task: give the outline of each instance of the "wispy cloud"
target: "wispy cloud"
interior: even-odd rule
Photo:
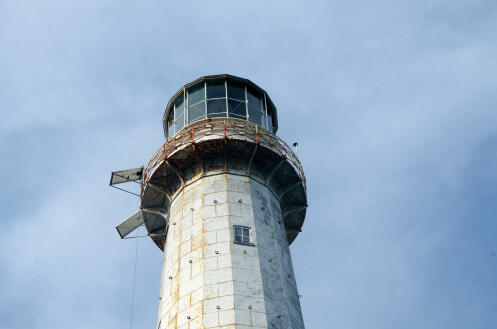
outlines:
[[[120,241],[113,227],[137,208],[138,200],[106,187],[110,171],[144,164],[163,141],[160,119],[169,97],[183,84],[203,74],[230,73],[250,78],[268,91],[279,110],[280,136],[289,142],[299,140],[301,156],[308,180],[309,208],[304,230],[291,248],[307,328],[347,328],[492,328],[496,322],[497,235],[496,207],[497,159],[497,42],[497,14],[495,1],[474,1],[390,1],[370,3],[365,1],[247,2],[212,1],[203,3],[162,2],[60,1],[7,1],[0,4],[0,99],[0,152],[2,159],[0,210],[2,214],[0,328],[120,328],[129,324],[134,241]],[[155,326],[161,254],[149,240],[140,240],[135,328]]]

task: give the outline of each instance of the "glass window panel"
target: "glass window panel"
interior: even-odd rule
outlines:
[[[247,94],[247,98],[248,104],[253,104],[259,106],[260,106],[261,102],[262,102],[262,98],[257,96],[253,93],[250,91],[248,91]]]
[[[219,113],[226,113],[226,99],[224,98],[225,99],[209,100],[207,102],[207,112],[208,114]]]
[[[268,127],[267,129],[271,132],[273,132],[273,125],[272,116],[272,112],[268,109],[267,121]]]
[[[247,90],[247,105],[248,109],[249,121],[254,123],[260,126],[265,126],[263,125],[264,111],[264,98],[257,96],[257,94],[251,90]]]
[[[204,118],[205,118],[205,102],[201,101],[203,102],[201,102],[190,107],[189,106],[188,115],[188,123]]]
[[[267,119],[266,106],[264,102],[263,100],[263,102],[262,115],[262,127],[267,128]]]
[[[175,133],[179,131],[179,130],[183,128],[184,124],[184,114],[181,114],[175,121]]]
[[[235,227],[235,241],[238,242],[243,242],[243,237],[241,228],[237,227]]]
[[[250,242],[250,240],[248,236],[243,236],[243,243],[249,244]]]
[[[169,116],[168,125],[168,137],[171,138],[174,134],[174,125],[173,116],[171,115]]]
[[[242,228],[242,242],[245,243],[250,243],[249,231],[250,230],[246,228]]]
[[[230,114],[229,112],[228,117],[233,118],[239,119],[242,120],[246,120],[246,116],[239,115],[231,113]]]
[[[225,83],[226,82],[223,81],[219,82],[208,82],[207,85],[207,97],[208,99],[213,98],[217,98],[226,97]]]
[[[236,116],[242,117],[244,118],[246,117],[246,113],[245,102],[238,101],[229,99],[228,102],[228,111],[231,117],[232,113],[233,114]]]
[[[262,117],[262,112],[261,112],[263,108],[262,103],[263,102],[262,98],[258,97],[251,92],[249,91],[247,94],[248,109],[249,121],[259,125],[261,125]]]
[[[224,113],[218,113],[208,114],[208,118],[215,118],[222,117],[226,118],[227,116],[227,112],[222,112]]]
[[[182,93],[176,100],[175,103],[175,119],[176,119],[181,115],[183,114],[184,110],[184,97]]]
[[[250,230],[249,228],[234,226],[234,233],[235,242],[250,244]]]
[[[243,85],[236,84],[232,83],[228,83],[228,97],[240,100],[245,101],[245,89]]]
[[[261,108],[259,105],[249,104],[248,107],[249,121],[256,124],[260,126],[262,117]]]
[[[189,106],[197,103],[200,101],[204,100],[205,95],[204,88],[204,82],[200,84],[192,87],[188,90],[188,104]]]

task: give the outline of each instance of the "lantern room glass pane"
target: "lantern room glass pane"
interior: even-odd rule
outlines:
[[[246,84],[236,79],[218,77],[214,77],[195,84],[181,91],[173,101],[171,108],[169,109],[170,115],[165,124],[167,139],[171,138],[186,125],[207,118],[234,118],[248,121],[265,129],[272,133],[275,133],[276,117],[276,110],[270,99],[266,99],[264,92],[251,84]]]
[[[176,133],[184,127],[184,113],[183,113],[176,119],[175,120],[175,133]]]
[[[217,118],[222,117],[226,118],[227,116],[227,112],[222,112],[224,113],[218,113],[208,114],[208,118]]]
[[[176,100],[174,105],[175,109],[174,114],[174,118],[176,119],[181,115],[183,114],[184,110],[184,98],[182,93]]]
[[[258,125],[261,125],[262,120],[263,102],[262,98],[256,96],[256,95],[249,91],[248,93],[247,91],[248,113],[248,117],[249,121]]]
[[[268,110],[267,121],[268,126],[267,129],[268,130],[271,132],[273,132],[273,117],[272,110],[271,112],[269,108]]]
[[[225,113],[224,114],[223,116],[226,116],[226,100],[224,97],[223,99],[209,100],[207,102],[207,111],[208,117],[220,117],[218,116],[212,116],[215,114]]]
[[[227,93],[228,91],[228,97],[231,98],[243,101],[245,101],[245,89],[244,85],[231,83],[228,83],[228,88]]]
[[[251,122],[260,126],[262,125],[262,119],[261,106],[259,105],[249,104],[248,107],[248,112],[249,118],[247,119]]]
[[[206,102],[202,101],[201,102],[189,107],[188,114],[188,123],[204,118],[205,118],[206,113],[205,112],[205,103]]]
[[[226,97],[225,82],[223,81],[219,81],[221,82],[208,82],[207,85],[207,98],[209,99]]]
[[[174,122],[172,113],[169,117],[168,123],[167,124],[168,134],[168,138],[171,138],[174,134],[175,133],[174,128]]]
[[[189,106],[197,103],[205,99],[204,83],[202,83],[192,87],[188,90],[188,104]]]
[[[229,116],[235,117],[242,118],[246,119],[246,104],[245,102],[229,99],[228,102],[228,110]]]

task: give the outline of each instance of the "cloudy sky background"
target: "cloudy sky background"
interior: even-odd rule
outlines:
[[[138,198],[108,187],[110,171],[144,165],[163,141],[161,119],[166,102],[181,85],[205,74],[229,73],[251,79],[269,92],[279,111],[280,127],[278,135],[290,143],[296,141],[308,180],[309,209],[302,233],[291,247],[306,328],[386,329],[421,328],[495,328],[497,317],[497,7],[496,1],[246,1],[39,1],[9,0],[0,2],[0,218],[0,329],[90,329],[129,328],[135,240],[120,240],[114,227],[138,208]],[[162,252],[147,239],[139,239],[134,328],[155,328]]]

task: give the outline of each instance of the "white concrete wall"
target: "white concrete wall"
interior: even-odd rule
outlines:
[[[251,193],[255,226],[257,234],[256,242],[263,286],[265,303],[268,323],[268,328],[281,329],[291,328],[296,329],[303,329],[304,327],[294,272],[282,215],[278,201],[267,187],[252,180]]]
[[[278,202],[265,186],[243,176],[222,174],[203,178],[186,187],[172,203],[169,229],[165,248],[159,310],[159,325],[160,329],[235,328],[263,328],[304,329],[289,250]],[[243,225],[251,228],[253,246],[234,244],[233,225]]]

